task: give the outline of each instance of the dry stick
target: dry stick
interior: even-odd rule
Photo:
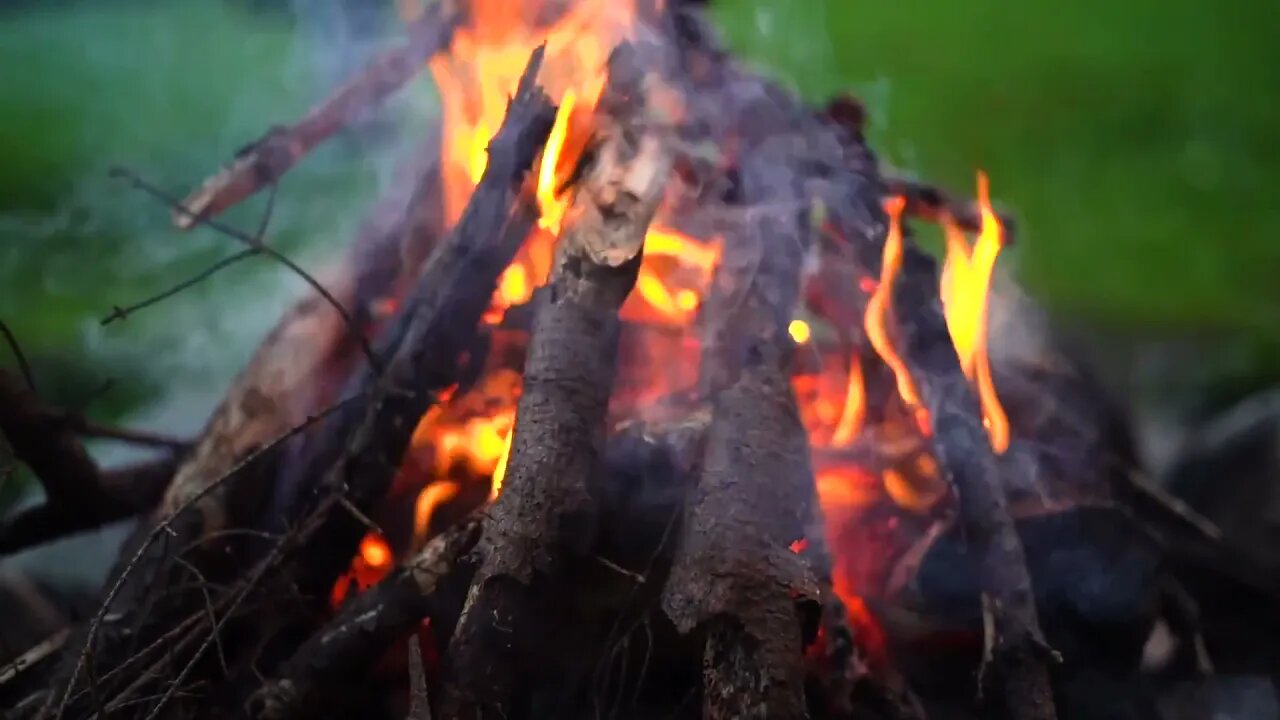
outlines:
[[[232,466],[227,472],[188,496],[164,518],[154,525],[118,574],[89,626],[88,633],[70,677],[61,693],[51,695],[50,700],[60,695],[56,717],[62,718],[81,672],[96,649],[96,641],[110,607],[152,544],[163,535],[174,533],[171,523],[262,458],[274,452],[280,445],[355,399],[348,398],[306,418],[303,422],[291,428]]]
[[[425,673],[421,652],[421,646],[418,635],[414,634],[409,637],[408,643],[408,656],[410,692],[410,706],[406,720],[431,720],[431,712]]]
[[[344,687],[344,682],[367,672],[393,644],[411,632],[423,619],[434,614],[435,592],[449,576],[458,570],[461,557],[474,546],[480,535],[480,518],[472,517],[454,525],[427,544],[419,554],[377,585],[348,603],[337,616],[309,638],[283,666],[277,680],[272,681],[257,694],[256,703],[261,709],[257,716],[269,720],[296,720],[323,715],[326,700]]]
[[[203,219],[215,216],[276,181],[316,146],[348,124],[362,112],[384,100],[423,70],[427,60],[450,44],[455,27],[462,18],[466,4],[457,0],[439,0],[410,26],[408,43],[375,57],[363,71],[293,125],[274,127],[263,136],[238,152],[232,163],[204,182],[202,186],[180,204],[191,212],[174,212],[174,222],[180,229],[189,229]]]
[[[673,161],[660,131],[647,125],[643,92],[646,76],[634,52],[626,45],[610,57],[608,85],[597,110],[598,147],[579,185],[559,246],[546,297],[534,320],[504,490],[495,502],[481,542],[484,560],[476,575],[450,648],[454,676],[445,701],[448,716],[488,715],[491,707],[501,716],[514,684],[510,635],[494,629],[503,626],[518,634],[529,629],[512,617],[535,574],[556,573],[567,551],[585,552],[593,538],[594,507],[587,486],[603,461],[607,407],[613,384],[621,325],[617,312],[634,285],[640,264],[644,237],[662,196]]]
[[[936,262],[914,246],[905,247],[902,270],[894,289],[893,305],[900,351],[919,388],[919,393],[931,419],[933,453],[958,492],[960,520],[980,565],[984,608],[989,609],[988,635],[995,641],[990,653],[1002,681],[1007,712],[1019,720],[1052,720],[1056,717],[1047,662],[1058,657],[1043,640],[1023,547],[1008,508],[997,459],[989,444],[978,401],[960,366],[941,309]]]
[[[36,392],[36,385],[34,375],[25,355],[16,337],[6,323],[0,320],[0,332],[4,337],[13,354],[25,381],[32,392]]]
[[[206,280],[218,272],[243,260],[257,256],[261,253],[255,248],[244,250],[218,261],[199,273],[163,291],[136,303],[126,306],[113,306],[112,312],[100,321],[101,325],[106,326],[118,320],[123,320],[134,313],[163,301]]]
[[[346,341],[346,326],[317,297],[307,296],[288,310],[262,343],[210,419],[195,450],[174,477],[163,504],[152,516],[182,552],[223,534],[226,524],[242,522],[230,513],[229,497],[246,492],[263,494],[253,483],[255,475],[236,471],[243,463],[314,424],[310,421],[302,422],[308,409],[326,405],[335,372],[346,374],[348,364],[358,359],[355,346]],[[431,245],[430,198],[430,178],[436,174],[436,143],[434,139],[408,163],[404,171],[413,175],[402,185],[413,193],[392,193],[378,203],[328,282],[361,312],[371,301],[391,294],[396,275],[414,272]],[[102,642],[111,647],[133,641],[126,634],[116,638],[114,628],[130,627],[133,623],[119,622],[103,630],[101,615],[124,593],[145,597],[152,589],[145,577],[164,572],[172,553],[150,551],[158,534],[146,535],[156,526],[145,526],[123,552],[107,599],[89,631],[95,654]],[[157,637],[150,647],[170,644],[176,638],[168,626],[172,616],[187,617],[170,586],[159,583],[167,599],[178,604],[169,614],[160,613],[159,627],[141,629],[137,642],[144,644]],[[78,676],[88,656],[82,653],[62,676]],[[321,413],[325,418],[360,404],[345,401]],[[126,612],[143,606],[142,601],[120,603]],[[61,696],[64,708],[68,700],[60,693],[51,693],[50,703]]]

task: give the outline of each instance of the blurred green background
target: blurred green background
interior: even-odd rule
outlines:
[[[1208,383],[1225,374],[1254,384],[1274,379],[1280,364],[1280,205],[1273,197],[1280,180],[1280,50],[1275,49],[1280,7],[1268,0],[1145,0],[1045,3],[824,0],[718,0],[714,13],[736,50],[816,100],[851,89],[871,108],[873,143],[884,159],[904,171],[968,193],[977,167],[989,171],[996,199],[1020,218],[1020,244],[1003,259],[1053,316],[1126,339],[1200,338],[1214,350],[1195,357],[1192,374]],[[100,418],[139,412],[148,424],[192,430],[297,285],[272,265],[240,266],[154,310],[103,329],[97,319],[236,249],[204,230],[187,235],[170,230],[164,209],[106,177],[110,165],[123,164],[176,191],[184,191],[268,126],[295,118],[353,67],[395,21],[391,13],[374,14],[352,38],[336,2],[239,2],[231,0],[62,0],[0,3],[0,308],[35,363],[42,389],[56,401],[87,406]],[[348,238],[403,147],[375,128],[333,141],[283,182],[273,238],[313,268]],[[263,205],[260,197],[229,218],[249,226]],[[430,102],[423,80],[401,103]]]

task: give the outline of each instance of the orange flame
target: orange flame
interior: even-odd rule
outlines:
[[[984,173],[978,172],[978,194],[981,217],[981,229],[971,250],[963,233],[950,218],[944,220],[946,239],[946,256],[941,285],[941,293],[948,329],[957,352],[963,372],[976,386],[991,445],[997,453],[1003,453],[1010,444],[1010,430],[1007,416],[999,401],[991,375],[987,346],[987,320],[990,283],[996,260],[1004,242],[1003,229],[990,203],[988,178]]]
[[[907,406],[912,408],[922,429],[928,429],[928,416],[921,404],[914,382],[905,363],[894,348],[888,328],[892,317],[892,296],[894,284],[901,267],[903,255],[903,237],[901,219],[906,203],[905,197],[895,196],[885,201],[884,207],[889,219],[889,226],[884,245],[880,278],[867,305],[865,320],[867,336],[876,352],[895,374],[898,393]]]
[[[860,358],[855,354],[852,359],[849,372],[846,396],[842,412],[832,436],[832,444],[838,447],[848,446],[859,433],[865,420],[866,411],[864,382]]]
[[[439,506],[455,498],[461,490],[461,484],[451,481],[443,481],[428,484],[419,494],[415,505],[414,526],[414,538],[424,540],[429,536],[431,519]]]

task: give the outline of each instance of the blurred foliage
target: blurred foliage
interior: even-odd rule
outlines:
[[[967,192],[977,167],[989,171],[997,200],[1019,215],[1022,242],[1006,256],[1026,286],[1055,313],[1131,333],[1203,333],[1219,342],[1224,373],[1274,372],[1280,338],[1280,287],[1271,278],[1280,267],[1280,207],[1268,195],[1279,184],[1280,54],[1274,42],[1277,7],[1272,1],[1091,0],[1055,5],[991,1],[875,3],[844,0],[718,0],[715,14],[737,49],[817,101],[844,90],[861,95],[872,112],[872,141],[885,159],[905,171]],[[185,235],[171,229],[163,207],[105,177],[111,164],[128,165],[176,192],[183,192],[272,123],[296,117],[340,77],[317,61],[335,53],[298,30],[282,3],[200,0],[61,0],[0,5],[0,158],[0,313],[17,331],[43,378],[69,403],[90,399],[107,416],[193,386],[213,398],[296,286],[278,269],[259,263],[230,270],[164,306],[104,329],[97,322],[112,306],[137,300],[235,250],[230,241],[203,230]],[[312,266],[349,236],[396,150],[363,134],[329,144],[283,182],[272,238]],[[230,215],[242,227],[254,223],[262,198]],[[110,376],[121,381],[101,398],[84,394]],[[317,14],[333,2],[306,4]]]

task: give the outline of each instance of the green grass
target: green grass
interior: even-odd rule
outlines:
[[[1273,38],[1280,12],[1264,1],[1207,3],[1190,0],[1082,0],[1071,3],[948,2],[871,2],[848,0],[720,0],[718,15],[736,47],[791,81],[813,100],[850,88],[865,97],[875,118],[872,141],[883,156],[910,171],[960,190],[971,189],[974,168],[988,170],[997,200],[1014,209],[1020,220],[1022,245],[1009,253],[1022,281],[1053,310],[1124,328],[1226,332],[1243,341],[1280,341],[1280,206],[1273,198],[1280,181],[1280,93],[1280,51]]]

